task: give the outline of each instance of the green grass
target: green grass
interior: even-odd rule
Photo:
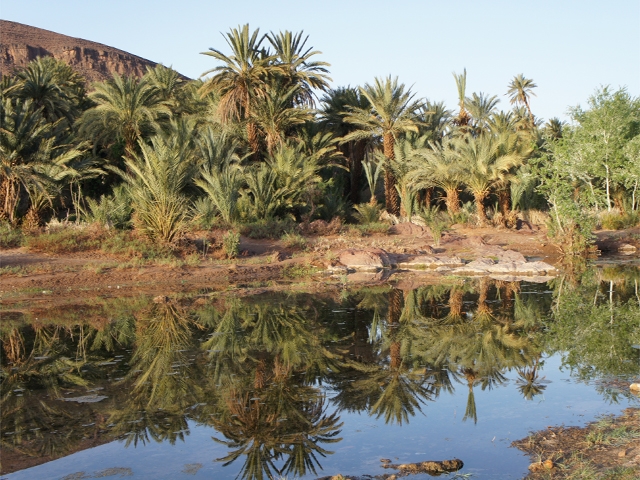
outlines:
[[[304,263],[302,264],[295,264],[287,266],[282,269],[282,277],[289,279],[296,279],[310,276],[314,274],[318,271],[317,268],[309,264]]]
[[[298,233],[292,232],[286,232],[281,238],[283,245],[287,248],[299,250],[303,250],[306,249],[308,244],[306,239]]]

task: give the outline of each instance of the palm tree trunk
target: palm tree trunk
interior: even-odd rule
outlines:
[[[458,190],[456,186],[452,188],[445,188],[446,197],[445,201],[447,209],[450,214],[457,214],[460,210],[460,204]]]
[[[511,209],[511,196],[510,185],[508,184],[505,188],[498,191],[498,196],[501,214],[505,217],[510,213]]]
[[[424,205],[426,208],[430,208],[432,200],[433,194],[433,188],[431,187],[432,188],[427,188],[424,193]]]
[[[403,295],[402,290],[396,289],[392,289],[389,295],[389,307],[388,314],[389,328],[394,330],[390,331],[391,336],[395,336],[399,327],[399,323],[402,312]],[[401,347],[400,342],[393,340],[390,346],[390,364],[391,368],[399,368],[401,364]]]
[[[486,212],[484,204],[484,200],[487,194],[481,193],[477,193],[479,194],[474,194],[474,196],[476,203],[477,212],[479,220],[482,225],[486,224],[487,220]]]
[[[400,215],[400,199],[396,187],[396,179],[391,169],[390,164],[395,158],[394,151],[394,138],[392,133],[385,133],[383,140],[383,151],[388,163],[387,168],[385,168],[384,186],[385,188],[385,204],[387,212],[394,215]]]

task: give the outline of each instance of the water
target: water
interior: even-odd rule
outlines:
[[[90,304],[44,312],[6,315],[2,328],[2,443],[4,479],[165,478],[314,478],[331,475],[377,475],[394,471],[382,468],[381,458],[400,463],[459,458],[465,463],[459,474],[472,474],[472,478],[523,478],[530,460],[510,443],[552,425],[580,425],[639,403],[624,383],[637,378],[640,362],[634,344],[640,343],[639,270],[628,266],[577,271],[546,284],[513,283],[484,279],[453,280],[404,292],[387,286],[343,290],[340,294],[262,295],[246,299],[183,295],[166,304],[156,304],[149,298],[91,300]],[[17,471],[27,457],[44,463]]]

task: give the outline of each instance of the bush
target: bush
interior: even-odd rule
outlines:
[[[227,257],[228,258],[236,258],[239,253],[240,237],[240,233],[233,231],[228,231],[223,237],[222,241],[223,243],[223,250]]]
[[[639,219],[640,220],[638,212],[634,211],[627,213],[622,213],[615,211],[610,212],[606,212],[601,215],[599,220],[602,228],[609,230],[618,230],[632,227],[638,224]]]
[[[304,250],[307,246],[307,241],[304,237],[297,233],[293,232],[287,232],[280,238],[286,248],[297,249]]]
[[[131,215],[133,210],[131,206],[131,199],[123,185],[113,188],[113,194],[109,196],[101,196],[99,200],[87,199],[89,211],[86,217],[87,221],[98,223],[103,226],[112,227],[123,229],[130,226]]]
[[[57,254],[65,254],[98,249],[101,245],[102,237],[101,233],[97,230],[84,227],[79,227],[74,224],[65,227],[61,227],[58,223],[50,224],[47,232],[37,235],[26,237],[24,242],[26,247],[31,250],[36,251]]]
[[[450,216],[444,213],[439,211],[437,207],[425,207],[419,214],[431,231],[433,237],[434,245],[439,246],[442,234],[450,225]]]
[[[378,222],[380,216],[381,210],[378,204],[365,203],[354,206],[355,212],[354,217],[358,223],[363,224],[370,224]]]
[[[21,230],[12,227],[8,222],[0,221],[0,248],[16,248],[22,246],[23,238]]]
[[[264,220],[243,225],[240,230],[243,235],[253,239],[262,239],[264,238],[277,239],[281,238],[284,234],[295,229],[296,225],[294,221],[289,219],[280,220],[278,219],[272,219],[270,220]]]

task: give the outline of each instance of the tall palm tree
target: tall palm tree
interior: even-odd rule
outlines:
[[[466,97],[466,91],[467,73],[465,68],[461,74],[452,73],[454,77],[456,84],[458,96],[458,101],[459,111],[456,117],[453,118],[453,122],[455,126],[460,128],[463,132],[467,132],[467,127],[471,121],[471,117],[465,105]]]
[[[538,86],[532,81],[534,80],[525,78],[522,74],[518,74],[513,78],[508,87],[507,95],[509,96],[511,104],[521,104],[525,106],[529,116],[530,124],[530,128],[533,129],[535,125],[535,120],[531,110],[529,101],[531,96],[535,96],[532,90]]]
[[[348,87],[339,87],[328,92],[322,99],[323,107],[321,113],[321,123],[341,140],[340,150],[348,162],[350,176],[349,180],[350,196],[351,203],[355,205],[359,203],[360,197],[361,180],[363,169],[363,162],[372,143],[367,137],[356,140],[344,140],[345,136],[358,128],[347,122],[346,117],[350,108],[370,109],[370,104],[366,97],[360,94],[359,89]]]
[[[328,90],[331,79],[328,75],[327,67],[331,66],[328,62],[314,61],[310,58],[321,53],[311,47],[304,49],[309,36],[303,37],[303,30],[295,34],[287,30],[276,34],[272,32],[266,37],[275,50],[275,62],[280,68],[279,76],[283,79],[284,88],[297,86],[296,93],[292,99],[292,105],[314,106],[314,90],[320,90],[324,92]]]
[[[220,98],[218,105],[218,114],[223,122],[241,121],[246,122],[247,138],[251,151],[255,153],[259,151],[260,146],[257,127],[251,116],[253,107],[256,100],[265,96],[268,88],[268,80],[274,70],[273,61],[276,57],[268,55],[262,46],[265,36],[259,37],[259,28],[250,33],[249,24],[232,29],[227,35],[225,39],[232,53],[228,56],[216,49],[212,48],[202,54],[210,56],[223,64],[203,73],[202,76],[213,74],[213,76],[205,81],[200,90],[203,96],[215,90]]]
[[[389,76],[383,79],[377,77],[373,85],[367,84],[360,88],[360,92],[369,102],[371,107],[367,109],[350,107],[345,121],[359,128],[345,136],[345,140],[356,140],[373,137],[381,137],[383,142],[383,151],[387,164],[385,171],[385,196],[386,208],[389,213],[397,216],[400,212],[400,199],[396,188],[396,179],[389,164],[394,162],[395,158],[394,149],[395,141],[398,136],[407,132],[418,132],[419,121],[415,113],[423,106],[422,100],[414,100],[415,95],[395,78]]]
[[[133,77],[122,77],[115,73],[112,79],[94,85],[95,90],[88,96],[97,106],[86,111],[81,119],[80,132],[99,141],[109,142],[120,139],[124,141],[126,157],[131,158],[138,152],[137,146],[140,140],[146,140],[152,135],[160,131],[160,120],[169,118],[171,114],[168,104],[161,99],[157,90],[147,76],[140,79]]]

